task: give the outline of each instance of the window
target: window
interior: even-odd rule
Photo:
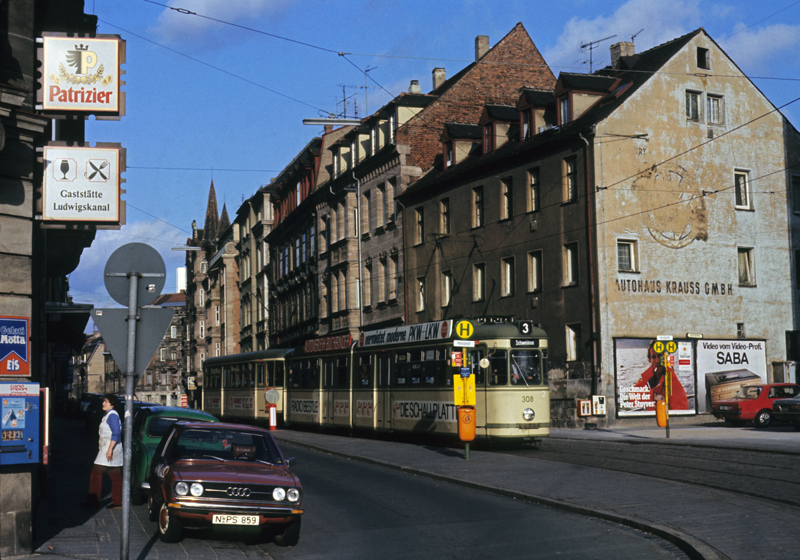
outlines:
[[[415,243],[418,245],[424,242],[424,207],[420,207],[415,210],[416,225],[415,236]]]
[[[566,347],[567,361],[577,361],[581,360],[581,324],[570,324],[566,326]]]
[[[754,257],[752,248],[738,248],[738,268],[739,286],[755,286],[754,265]]]
[[[377,263],[378,266],[376,278],[377,283],[376,290],[376,298],[378,302],[385,302],[387,298],[386,297],[387,282],[386,281],[387,268],[384,259],[379,259]]]
[[[529,179],[528,206],[527,210],[530,212],[536,212],[540,210],[540,171],[538,167],[528,170]]]
[[[800,213],[800,175],[793,175],[791,189],[792,187],[792,197],[793,211],[796,213]]]
[[[455,163],[454,154],[454,148],[452,140],[445,143],[444,147],[445,153],[445,167],[451,166]]]
[[[371,192],[369,190],[364,192],[363,197],[363,206],[362,211],[364,214],[362,217],[362,225],[363,231],[360,233],[365,234],[363,233],[369,234],[372,230],[372,219],[373,213]]]
[[[473,302],[484,301],[485,297],[485,264],[483,263],[473,264]]]
[[[542,289],[542,251],[533,251],[528,253],[528,292],[540,292]]]
[[[441,288],[442,292],[441,305],[442,307],[446,307],[450,306],[452,302],[453,280],[452,271],[443,271],[441,274]]]
[[[561,99],[559,103],[560,109],[560,117],[562,125],[570,122],[570,110],[569,97],[564,97],[566,98]]]
[[[199,320],[199,338],[203,339],[204,337],[205,339],[205,325],[203,320]]]
[[[206,273],[207,271],[208,264],[207,261],[203,260],[202,260],[200,264],[200,272],[202,273]]]
[[[215,356],[219,357],[221,354],[221,344],[220,342],[216,342],[215,345]]]
[[[622,272],[633,272],[638,271],[638,242],[634,240],[618,240],[617,243],[618,270]]]
[[[564,191],[564,202],[573,202],[577,200],[577,173],[576,156],[571,156],[563,160],[563,171],[564,183],[563,187]]]
[[[710,69],[709,49],[698,47],[697,50],[697,67],[704,69]]]
[[[686,91],[686,119],[693,122],[700,122],[701,118],[700,109],[701,111],[701,93],[694,91]]]
[[[367,264],[364,268],[363,287],[363,306],[372,306],[372,266]]]
[[[448,198],[440,199],[440,233],[445,234],[450,234],[450,207]]]
[[[204,307],[205,305],[205,293],[203,288],[199,288],[198,293],[198,303],[199,307]]]
[[[170,337],[174,339],[177,338],[177,326],[174,325],[170,327]]]
[[[166,361],[166,349],[164,348],[160,348],[159,353],[160,353],[159,358],[160,361]]]
[[[472,227],[482,227],[484,224],[484,210],[483,187],[474,187],[472,193],[473,211],[472,216],[473,220]]]
[[[397,274],[397,267],[398,259],[397,255],[391,255],[388,260],[387,265],[387,282],[389,290],[388,296],[390,300],[397,300],[397,281],[398,283]]]
[[[502,258],[501,265],[501,297],[513,296],[514,292],[514,258],[512,257]]]
[[[749,178],[749,172],[745,170],[734,170],[735,190],[735,207],[738,209],[750,209],[751,207],[750,189]]]
[[[501,213],[500,220],[509,220],[513,215],[513,193],[512,189],[513,183],[511,176],[501,180],[501,190],[502,194],[501,209]]]
[[[339,282],[339,300],[340,310],[348,310],[348,292],[347,277],[346,272],[341,272]]]
[[[385,226],[386,216],[386,194],[385,183],[381,183],[376,190],[377,196],[375,212],[375,226],[379,228]]]
[[[215,309],[215,323],[218,327],[220,324],[220,306],[216,306]]]
[[[489,153],[494,149],[493,126],[491,122],[483,127],[483,153]]]
[[[420,312],[425,310],[425,277],[421,277],[417,279],[417,288],[416,307],[416,311]]]
[[[708,124],[712,124],[719,125],[724,123],[724,108],[722,95],[706,95],[707,121]]]
[[[571,243],[564,246],[564,284],[567,286],[577,285],[579,276],[578,259],[578,243]]]

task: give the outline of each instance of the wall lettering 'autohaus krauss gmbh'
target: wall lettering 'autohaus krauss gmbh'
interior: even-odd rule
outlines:
[[[119,38],[77,38],[45,36],[42,77],[42,109],[54,111],[79,111],[93,113],[118,113],[120,109],[120,46],[122,42]]]

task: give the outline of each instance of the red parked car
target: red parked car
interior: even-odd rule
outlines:
[[[764,428],[771,424],[773,419],[773,401],[777,399],[794,397],[800,394],[800,385],[783,383],[781,384],[767,384],[746,386],[741,388],[732,398],[717,401],[712,403],[712,407],[714,416],[734,424],[739,424],[752,421],[757,428]]]

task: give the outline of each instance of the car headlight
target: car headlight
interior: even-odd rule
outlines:
[[[203,493],[204,489],[202,485],[202,484],[196,482],[191,484],[190,491],[192,496],[197,497],[201,496]]]
[[[273,491],[272,495],[273,499],[277,501],[281,501],[285,499],[286,495],[286,490],[280,487],[276,487]]]
[[[296,488],[290,488],[287,492],[287,496],[289,501],[291,502],[295,502],[299,501],[300,497],[300,491]]]
[[[523,417],[526,421],[530,421],[534,419],[535,415],[534,409],[530,408],[525,408],[522,413]]]
[[[187,483],[181,481],[181,482],[176,483],[175,488],[175,493],[180,496],[186,496],[189,492],[189,487]]]

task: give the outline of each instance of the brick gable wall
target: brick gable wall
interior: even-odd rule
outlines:
[[[440,138],[445,121],[477,124],[483,108],[488,103],[516,105],[521,87],[552,89],[555,85],[556,79],[521,23],[518,24],[481,59],[481,61],[470,69],[438,99],[397,130],[397,143],[409,145],[411,149],[406,161],[408,165],[420,167],[423,171],[430,168],[441,151]]]

